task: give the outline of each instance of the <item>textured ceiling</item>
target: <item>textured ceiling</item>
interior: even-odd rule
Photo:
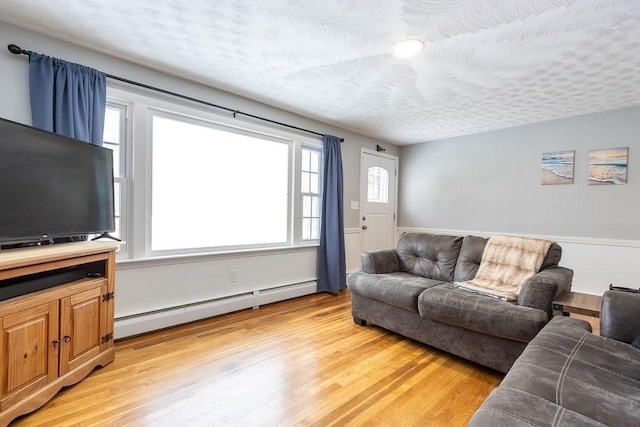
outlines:
[[[555,119],[640,104],[640,0],[214,0],[1,0],[0,20],[173,73],[363,134],[402,145]],[[393,44],[409,37],[424,40],[427,49],[412,60],[399,60],[390,55]],[[25,49],[38,51],[38,46],[20,46]]]

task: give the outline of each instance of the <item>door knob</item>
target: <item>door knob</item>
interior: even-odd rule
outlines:
[[[362,225],[362,229],[365,230],[368,228],[366,225]]]

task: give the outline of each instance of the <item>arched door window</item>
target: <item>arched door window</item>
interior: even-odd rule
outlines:
[[[389,172],[383,168],[377,167],[370,167],[368,170],[368,183],[367,200],[368,202],[387,203],[389,202]]]

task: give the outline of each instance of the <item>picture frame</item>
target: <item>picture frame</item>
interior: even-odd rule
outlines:
[[[550,185],[573,184],[574,180],[575,150],[563,150],[565,151],[544,152],[542,155],[542,160],[541,164],[542,168],[542,176],[541,185]]]

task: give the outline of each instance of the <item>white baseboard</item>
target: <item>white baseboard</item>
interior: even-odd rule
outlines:
[[[316,281],[312,281],[248,293],[211,300],[145,313],[138,314],[121,318],[116,318],[114,335],[116,339],[128,337],[199,320],[235,311],[251,308],[256,308],[262,305],[315,293],[317,289]]]
[[[269,289],[254,292],[254,307],[260,307],[258,306],[285,300],[315,293],[317,290],[317,282],[314,281],[304,283]]]

